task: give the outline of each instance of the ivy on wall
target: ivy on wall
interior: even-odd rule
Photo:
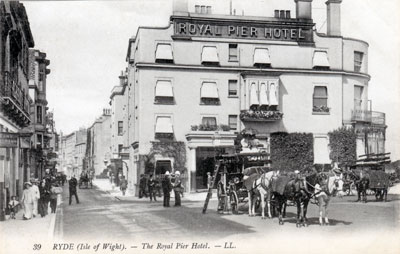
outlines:
[[[173,167],[178,170],[183,174],[187,172],[187,170],[185,166],[186,162],[186,157],[185,142],[152,142],[152,146],[149,153],[144,156],[145,168],[145,173],[151,173],[146,171],[152,170],[151,171],[155,168],[155,155],[160,155],[166,157],[174,158],[174,163]]]
[[[330,158],[332,161],[339,162],[339,166],[348,166],[354,163],[357,157],[356,154],[356,145],[357,135],[354,129],[352,128],[341,127],[341,128],[332,131],[328,133],[329,138],[330,142],[329,146],[330,148]]]
[[[271,148],[271,152],[272,168],[278,170],[288,172],[296,170],[304,171],[311,168],[313,164],[314,159],[313,152],[313,135],[310,133],[294,133],[278,132],[276,133],[272,133],[270,138]]]

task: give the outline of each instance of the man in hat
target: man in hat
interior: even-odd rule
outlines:
[[[31,179],[32,187],[30,189],[32,193],[33,197],[33,218],[34,216],[35,218],[38,213],[38,201],[40,198],[40,193],[38,185],[38,179]]]
[[[32,185],[30,182],[26,182],[24,185],[25,188],[22,195],[21,202],[23,205],[24,212],[23,219],[24,220],[28,220],[32,218],[33,206],[33,202],[34,198],[31,190],[30,189]]]
[[[170,207],[170,203],[169,205],[170,199],[170,193],[172,189],[172,183],[171,185],[170,175],[169,171],[166,171],[164,177],[164,179],[162,180],[163,198],[163,206],[166,207]]]
[[[73,175],[69,181],[69,205],[71,205],[72,201],[72,196],[75,196],[76,202],[78,205],[79,203],[79,199],[77,195],[77,188],[78,182],[74,175]]]
[[[175,199],[175,205],[173,206],[181,206],[181,199],[182,185],[180,177],[180,173],[179,171],[175,171],[175,178],[173,186]]]

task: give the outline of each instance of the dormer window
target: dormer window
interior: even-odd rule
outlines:
[[[313,69],[317,69],[328,70],[330,69],[330,65],[329,63],[327,51],[320,51],[318,50],[314,52],[313,59]]]
[[[157,44],[156,53],[156,62],[165,63],[173,63],[173,55],[172,48],[171,44],[167,43],[159,43]]]

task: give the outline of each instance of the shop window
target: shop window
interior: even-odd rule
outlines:
[[[357,72],[361,72],[362,68],[363,58],[364,54],[361,52],[359,52],[355,51],[354,54],[354,71]]]
[[[329,63],[327,51],[315,51],[313,57],[313,69],[328,70],[330,69],[330,65]]]
[[[202,50],[201,58],[202,64],[206,64],[217,65],[219,64],[219,59],[218,55],[217,48],[216,46],[204,46]]]
[[[228,123],[230,128],[230,130],[237,130],[237,115],[229,115]]]
[[[254,58],[253,56],[254,63],[253,61],[254,66],[263,67],[269,67],[271,66],[271,62],[269,52],[269,50],[264,48],[256,48],[254,51]]]
[[[236,80],[229,80],[228,83],[228,96],[231,97],[237,97],[238,95],[238,81]]]
[[[160,80],[158,81],[157,81],[155,89],[155,103],[158,104],[173,104],[174,102],[173,90],[172,86],[172,82],[167,80]]]
[[[118,136],[122,136],[123,134],[123,121],[118,121]]]
[[[236,44],[229,44],[229,61],[238,61],[238,45]]]
[[[210,105],[219,105],[220,103],[219,95],[218,93],[217,84],[214,82],[203,82],[201,89],[201,104]]]
[[[172,48],[171,44],[163,43],[159,43],[158,45],[157,43],[156,54],[156,62],[173,63],[173,57]]]
[[[328,102],[328,100],[327,87],[323,86],[316,86],[314,87],[313,100],[313,112],[318,112],[329,113]]]

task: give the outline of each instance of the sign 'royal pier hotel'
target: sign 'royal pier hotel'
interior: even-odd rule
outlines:
[[[296,17],[292,19],[289,11],[276,10],[270,18],[262,17],[211,14],[208,6],[196,6],[196,12],[189,12],[188,1],[175,0],[169,26],[162,28],[140,26],[135,37],[130,40],[127,55],[128,67],[125,93],[128,111],[127,123],[123,123],[127,142],[123,147],[129,147],[129,181],[136,184],[141,173],[163,174],[166,170],[173,171],[186,169],[187,190],[203,189],[206,185],[206,172],[212,171],[214,155],[221,153],[231,153],[235,151],[234,143],[238,133],[246,129],[253,129],[261,147],[269,153],[270,134],[276,132],[299,132],[312,133],[314,138],[314,164],[330,164],[328,132],[343,126],[352,126],[360,130],[366,128],[376,130],[369,133],[361,132],[357,141],[357,153],[384,152],[385,114],[372,111],[368,95],[368,43],[357,39],[348,38],[341,35],[340,0],[327,0],[327,34],[316,33],[311,14],[312,0],[295,0]]]

